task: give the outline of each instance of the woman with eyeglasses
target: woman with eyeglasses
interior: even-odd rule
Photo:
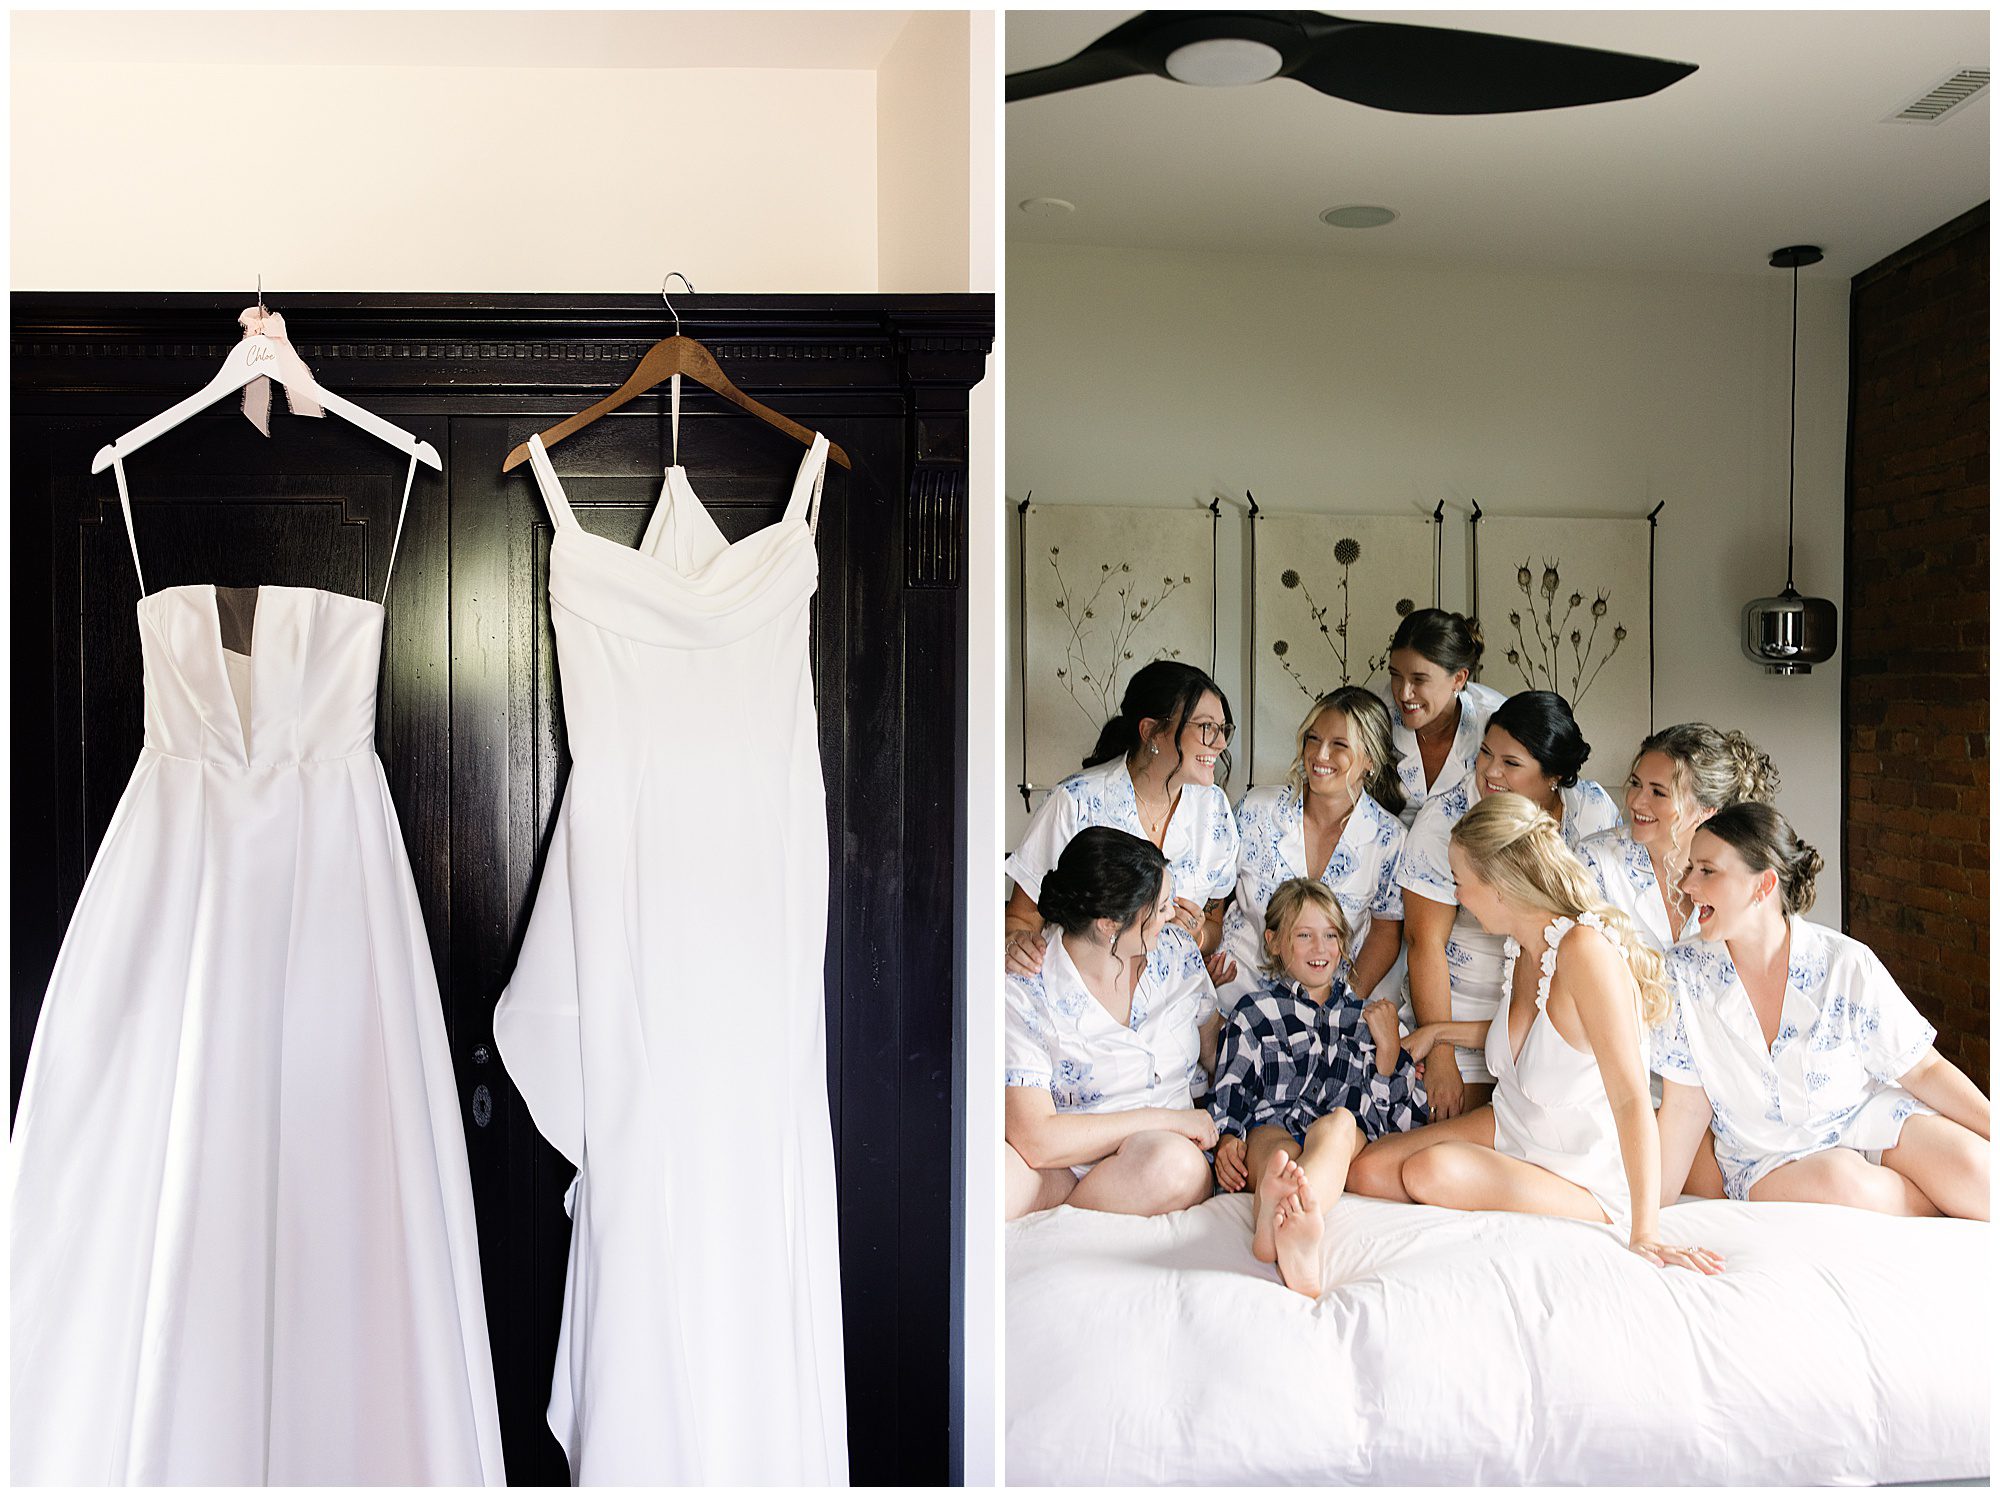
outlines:
[[[1005,911],[1007,971],[1022,977],[1038,973],[1045,953],[1044,919],[1037,905],[1043,880],[1075,833],[1089,826],[1110,826],[1141,837],[1161,850],[1172,874],[1173,920],[1210,953],[1220,940],[1221,900],[1235,886],[1239,835],[1226,793],[1217,780],[1227,773],[1226,748],[1235,730],[1227,699],[1206,672],[1178,661],[1159,660],[1142,667],[1128,679],[1119,713],[1106,723],[1082,771],[1062,782],[1035,813],[1005,869],[1015,886]]]

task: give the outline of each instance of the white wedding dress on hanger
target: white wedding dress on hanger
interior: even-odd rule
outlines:
[[[11,1146],[11,1474],[16,1484],[504,1484],[502,1457],[464,1136],[438,990],[417,893],[373,735],[385,611],[380,603],[310,588],[179,586],[143,593],[136,609],[144,661],[145,743],[82,889],[40,1011]]]
[[[518,963],[495,1015],[495,1041],[541,1132],[577,1166],[567,1288],[548,1417],[579,1483],[844,1484],[847,1476],[837,1217],[824,1042],[824,958],[828,896],[826,811],[810,665],[809,612],[818,574],[813,525],[828,443],[819,435],[802,462],[781,521],[729,544],[676,466],[636,550],[580,528],[537,436],[529,441],[534,472],[555,525],[549,587],[572,764]]]

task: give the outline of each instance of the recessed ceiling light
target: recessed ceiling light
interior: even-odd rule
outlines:
[[[1261,42],[1241,38],[1219,37],[1188,43],[1172,51],[1165,60],[1166,71],[1174,80],[1199,86],[1236,86],[1252,84],[1274,77],[1283,65],[1284,59],[1278,49]]]
[[[1054,197],[1034,197],[1020,201],[1018,205],[1019,210],[1030,217],[1049,219],[1062,218],[1074,212],[1076,207],[1072,202]]]
[[[1398,216],[1395,210],[1375,205],[1343,205],[1327,209],[1318,216],[1328,226],[1356,229],[1380,227],[1394,221]]]

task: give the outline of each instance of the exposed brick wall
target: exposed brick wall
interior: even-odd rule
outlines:
[[[1854,278],[1851,307],[1850,501],[1843,652],[1847,798],[1844,843],[1847,931],[1873,948],[1939,1033],[1938,1048],[1983,1087],[1989,1087],[1988,590],[1988,213],[1983,205]]]

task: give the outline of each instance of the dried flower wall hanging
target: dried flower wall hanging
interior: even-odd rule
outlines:
[[[1309,702],[1337,687],[1356,683],[1353,669],[1362,662],[1351,662],[1351,637],[1354,630],[1350,572],[1362,558],[1362,545],[1352,537],[1342,537],[1336,541],[1332,555],[1338,570],[1333,603],[1318,603],[1305,579],[1296,568],[1287,568],[1279,575],[1282,588],[1298,591],[1306,603],[1311,633],[1318,636],[1330,654],[1330,665],[1318,662],[1317,651],[1309,662],[1287,637],[1273,640],[1271,649],[1286,674]],[[1366,659],[1366,671],[1357,684],[1365,684],[1386,666],[1387,647]],[[1396,603],[1399,616],[1415,605],[1407,598]],[[1337,602],[1339,613],[1336,621],[1332,612]]]
[[[1575,709],[1629,634],[1621,621],[1604,631],[1603,626],[1610,613],[1611,590],[1598,588],[1587,603],[1584,592],[1572,590],[1564,600],[1559,560],[1545,560],[1538,577],[1525,559],[1516,570],[1515,580],[1525,606],[1508,612],[1512,641],[1505,658],[1519,673],[1528,689],[1558,692]]]
[[[1100,562],[1094,575],[1085,563],[1081,576],[1074,584],[1065,574],[1060,546],[1050,546],[1046,560],[1054,575],[1054,606],[1065,622],[1063,663],[1054,668],[1057,681],[1093,727],[1115,714],[1126,673],[1156,658],[1181,658],[1179,647],[1146,649],[1143,638],[1149,620],[1176,590],[1192,584],[1192,575],[1162,577],[1156,586],[1136,578],[1131,562]]]

